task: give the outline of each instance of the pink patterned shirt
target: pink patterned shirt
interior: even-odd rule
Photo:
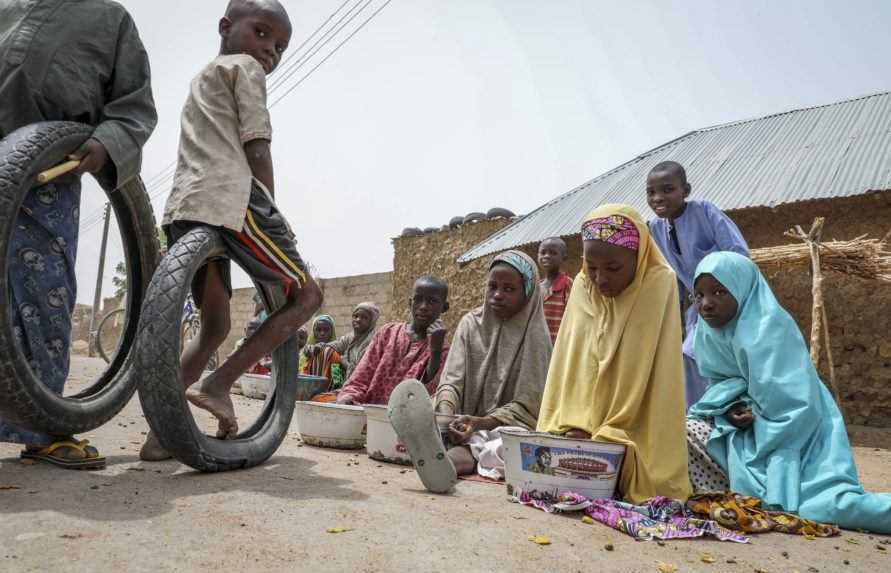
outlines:
[[[405,379],[422,379],[431,356],[429,338],[415,340],[408,334],[408,325],[404,322],[388,324],[378,329],[363,357],[340,392],[339,397],[347,397],[357,404],[387,404],[391,393],[396,386]],[[432,395],[436,389],[449,351],[449,343],[444,341],[440,366],[435,376],[426,385],[428,392]]]

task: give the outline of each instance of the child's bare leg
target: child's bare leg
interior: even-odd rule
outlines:
[[[205,279],[202,288],[201,328],[197,337],[192,339],[184,350],[181,359],[181,381],[186,389],[198,380],[213,353],[226,339],[230,326],[229,303],[229,294],[216,263],[209,263],[205,272]],[[171,457],[153,434],[149,432],[140,451],[140,458],[144,461],[161,461]],[[189,397],[193,403],[203,398],[212,403],[214,409],[195,403],[199,406],[211,410],[219,419],[218,410],[227,420],[231,419],[237,426],[232,400],[228,395],[221,399],[199,396],[194,399]]]
[[[447,453],[455,468],[458,475],[466,475],[473,474],[476,470],[476,461],[473,456],[469,447],[464,445],[452,447]]]
[[[208,410],[220,419],[220,432],[230,437],[237,432],[237,425],[231,405],[230,390],[235,381],[250,367],[294,335],[297,328],[306,322],[322,304],[322,292],[311,278],[307,276],[307,283],[300,289],[292,289],[285,305],[270,315],[261,325],[256,332],[215,371],[195,386],[188,389],[186,395],[195,405]]]
[[[220,420],[220,428],[223,434],[237,433],[237,423],[234,408],[228,390],[222,394],[204,388],[202,384],[191,388],[199,379],[212,355],[227,338],[230,328],[230,296],[217,264],[211,262],[206,269],[201,298],[201,327],[197,337],[191,341],[184,350],[181,359],[181,380],[187,390],[186,397],[195,405],[210,412]]]

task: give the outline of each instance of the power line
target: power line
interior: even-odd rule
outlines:
[[[300,52],[351,0],[345,0],[298,47],[285,61],[287,65],[273,82],[268,92],[272,96],[281,89],[286,83],[304,64],[324,47],[333,41],[334,37],[361,14],[373,0],[358,1],[344,14],[319,38],[301,56],[297,57]],[[347,42],[351,39],[387,6],[393,0],[387,0],[366,19],[319,62],[269,105],[270,109],[282,101],[326,62]],[[175,160],[144,182],[145,187],[150,201],[154,201],[167,189],[167,185],[175,176],[176,160]],[[103,218],[100,210],[93,214],[90,223],[84,225],[83,233],[96,226]],[[356,9],[361,3],[361,7],[357,12]]]
[[[278,98],[270,105],[270,109],[280,102],[302,83],[323,64],[329,59],[348,41],[353,37],[393,0],[387,0],[377,9],[342,41],[326,56],[299,80],[289,88]]]
[[[280,63],[280,71],[284,73],[290,65],[290,61],[297,56],[305,45],[317,35],[319,31],[331,21],[338,12],[352,0],[345,0],[335,11],[331,13],[325,21],[321,24],[294,50]],[[270,92],[275,86],[270,86]],[[361,0],[357,0],[357,4],[361,2]],[[276,83],[274,79],[273,84]]]
[[[338,33],[365,9],[372,0],[367,0],[355,14],[353,12],[359,7],[363,0],[359,0],[334,23],[313,45],[309,47],[297,61],[293,62],[286,68],[281,69],[270,85],[268,90],[270,94],[278,89],[288,81],[306,62],[310,58],[331,41],[334,35]],[[343,21],[349,18],[346,22]]]
[[[273,95],[284,83],[294,73],[302,67],[306,60],[314,55],[323,47],[333,40],[331,32],[360,5],[363,0],[359,0],[343,15],[302,55],[281,70],[286,76],[279,75],[268,90],[269,95]],[[145,183],[146,191],[149,195],[150,201],[154,200],[167,190],[166,186],[173,178],[175,174],[176,161],[174,161],[158,174],[152,177],[150,182]],[[351,0],[345,0],[325,19],[296,49],[285,62],[288,62],[299,54],[301,49],[305,47]],[[344,24],[334,31],[335,35],[339,32],[367,7],[372,0],[368,0],[365,5]]]

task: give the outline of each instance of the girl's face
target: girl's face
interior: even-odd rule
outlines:
[[[366,333],[370,329],[372,318],[371,313],[363,308],[355,309],[352,316],[352,326],[355,334],[360,335]]]
[[[738,311],[738,303],[731,293],[719,281],[709,274],[702,274],[696,280],[694,287],[694,296],[698,309],[699,314],[710,327],[717,329],[721,328],[731,321],[736,315]]]
[[[588,240],[583,243],[584,261],[588,276],[602,295],[608,297],[618,297],[633,281],[636,273],[637,257],[637,251],[597,240]]]
[[[489,271],[486,303],[496,316],[502,320],[507,320],[513,317],[524,307],[526,300],[522,276],[516,269],[504,264],[497,264]]]
[[[324,321],[317,321],[314,326],[314,337],[316,341],[326,343],[331,341],[333,334],[333,330],[330,324]]]

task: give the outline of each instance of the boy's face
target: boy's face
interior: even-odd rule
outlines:
[[[694,287],[694,298],[697,305],[699,314],[710,327],[717,329],[721,328],[730,322],[736,316],[738,309],[738,304],[736,300],[723,284],[709,274],[702,274],[696,280]]]
[[[519,272],[507,265],[499,264],[491,268],[488,277],[488,282],[486,302],[496,316],[502,320],[508,320],[517,314],[524,306],[526,302],[523,280]]]
[[[259,7],[254,10],[241,16],[234,21],[224,17],[219,23],[219,32],[223,39],[223,45],[222,54],[235,54],[242,53],[250,55],[261,64],[267,75],[272,73],[278,65],[282,55],[288,46],[291,34],[291,26],[285,13],[276,10]]]
[[[326,343],[331,341],[333,336],[333,331],[332,327],[328,322],[322,321],[317,321],[314,326],[314,337],[317,342],[324,342]]]
[[[363,308],[355,309],[352,315],[352,325],[353,329],[356,334],[364,334],[370,329],[372,318],[371,313]]]
[[[603,297],[617,297],[633,282],[636,273],[637,257],[637,252],[627,248],[597,240],[586,240],[583,245],[586,273]]]
[[[538,261],[543,271],[548,275],[559,272],[565,260],[566,254],[565,244],[557,241],[547,240],[540,244],[538,254]]]
[[[308,334],[306,328],[299,328],[296,335],[298,346],[302,348],[306,345],[308,338]]]
[[[410,305],[415,332],[420,332],[424,331],[434,322],[438,319],[448,306],[443,295],[442,289],[436,285],[430,284],[423,282],[417,282],[414,286]]]
[[[690,192],[690,185],[684,182],[680,174],[675,171],[653,171],[648,175],[646,187],[648,205],[658,217],[672,219],[679,215],[684,208],[685,200]]]

